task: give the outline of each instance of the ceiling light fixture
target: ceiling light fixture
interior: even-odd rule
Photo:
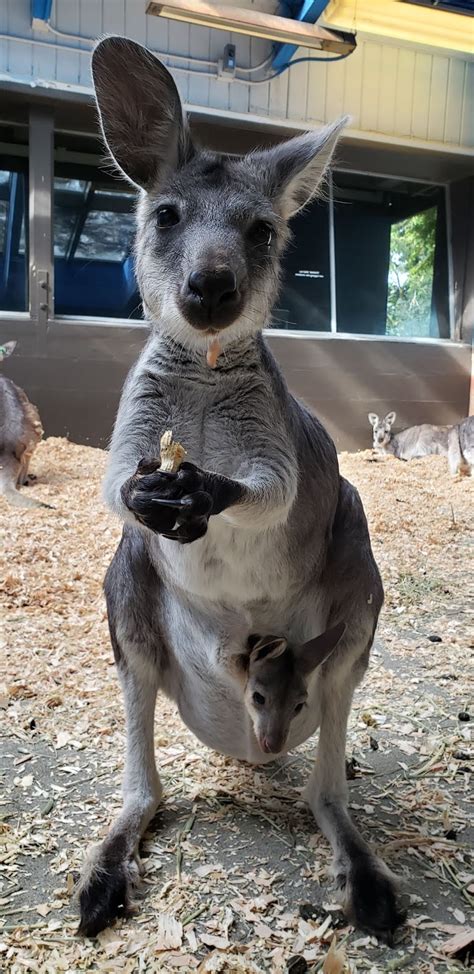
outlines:
[[[201,0],[167,0],[163,3],[156,0],[149,0],[146,10],[147,14],[192,24],[253,36],[280,43],[288,43],[315,50],[320,50],[340,54],[349,54],[356,48],[355,35],[323,29],[313,24],[301,22],[251,9],[247,9]]]

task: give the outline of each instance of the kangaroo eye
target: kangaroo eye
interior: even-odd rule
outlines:
[[[179,223],[180,217],[175,208],[170,206],[163,206],[158,209],[156,216],[156,220],[158,228],[169,228]]]
[[[302,703],[300,703],[296,705],[294,712],[296,714],[300,713],[302,711],[304,704]]]
[[[260,246],[270,247],[273,239],[274,231],[272,226],[264,221],[258,221],[252,225],[249,231],[249,236],[251,240],[255,245]]]
[[[252,698],[254,703],[259,706],[263,706],[265,703],[265,697],[259,693],[258,692],[254,692]]]

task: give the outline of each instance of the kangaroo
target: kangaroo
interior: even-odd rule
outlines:
[[[28,508],[50,506],[19,491],[18,488],[28,483],[29,477],[28,471],[31,457],[43,435],[43,430],[38,410],[28,399],[25,392],[11,380],[0,373],[0,493],[13,505]],[[0,362],[13,353],[17,343],[13,341],[0,345]]]
[[[236,671],[244,680],[244,702],[252,722],[253,732],[264,753],[278,754],[284,751],[292,721],[302,713],[308,698],[308,682],[313,673],[333,652],[345,631],[345,623],[341,623],[326,632],[300,646],[290,646],[285,638],[268,635],[264,637],[250,636],[248,640],[248,652],[235,658]]]
[[[474,416],[470,416],[454,426],[449,430],[448,445],[448,464],[450,472],[453,476],[458,474],[463,475],[471,475],[474,465]]]
[[[78,891],[81,912],[80,933],[93,935],[131,907],[140,840],[160,801],[162,789],[155,761],[154,716],[158,691],[175,700],[183,721],[206,746],[235,758],[261,764],[273,759],[255,739],[242,685],[229,679],[227,660],[218,660],[222,626],[228,639],[248,620],[244,644],[251,633],[278,631],[294,646],[343,622],[347,628],[325,665],[317,668],[308,686],[307,707],[290,725],[285,749],[295,748],[319,729],[318,757],[306,788],[306,799],[333,849],[335,874],[344,894],[346,911],[356,924],[387,935],[402,921],[394,879],[357,830],[348,813],[345,765],[346,730],[354,690],[366,670],[383,597],[382,582],[373,557],[365,514],[357,491],[340,475],[334,443],[317,419],[292,396],[262,334],[276,296],[290,218],[316,194],[346,119],[243,157],[231,157],[197,148],[191,138],[175,84],[168,70],[141,45],[119,36],[102,39],[93,52],[92,70],[103,135],[113,161],[139,192],[135,249],[137,279],[151,331],[149,341],[126,380],[113,433],[104,488],[105,500],[124,523],[122,537],[104,581],[112,646],[124,695],[127,730],[123,807],[105,839],[87,857]],[[141,461],[158,457],[161,435],[169,429],[188,452],[177,473],[154,469],[136,476]]]
[[[392,427],[396,419],[396,412],[390,412],[382,419],[375,413],[368,413],[369,422],[373,428],[373,448],[378,452],[386,455],[391,454],[397,458],[405,461],[433,454],[442,455],[448,455],[448,436],[450,427],[425,424],[408,428],[394,435],[392,433]]]

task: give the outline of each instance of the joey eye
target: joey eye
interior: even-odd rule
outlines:
[[[268,223],[264,221],[257,221],[250,227],[248,235],[254,245],[259,246],[270,247],[273,239],[274,233],[273,227]]]
[[[180,217],[176,209],[170,206],[163,206],[158,209],[156,216],[156,222],[158,227],[162,229],[174,226],[180,222]]]
[[[304,704],[302,703],[300,703],[295,706],[295,708],[294,713],[297,714],[301,712],[303,708]]]
[[[265,703],[265,697],[259,693],[258,692],[254,692],[252,698],[254,703],[259,706],[263,706]]]

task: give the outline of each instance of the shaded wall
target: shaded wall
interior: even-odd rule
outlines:
[[[457,422],[468,413],[471,366],[471,347],[459,344],[331,337],[291,337],[275,334],[269,336],[270,345],[283,369],[291,389],[313,409],[330,431],[338,448],[352,450],[368,448],[372,441],[366,412],[397,410],[397,427],[426,422],[445,424]],[[43,351],[39,350],[36,334],[28,323],[19,324],[17,319],[15,325],[0,321],[0,341],[16,337],[19,343],[14,356],[2,363],[3,371],[24,388],[31,400],[38,405],[47,435],[66,436],[77,442],[105,446],[110,436],[122,385],[128,369],[139,353],[148,332],[140,325],[127,327],[57,321],[49,328]]]

